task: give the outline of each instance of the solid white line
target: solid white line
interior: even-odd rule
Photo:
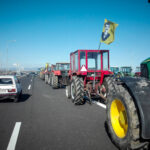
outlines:
[[[31,86],[32,85],[29,85],[28,90],[30,90]]]
[[[105,109],[106,109],[106,105],[99,102],[94,101],[93,103],[94,103],[99,106],[104,108]]]
[[[15,148],[17,141],[20,129],[21,125],[21,122],[16,122],[14,129],[12,134],[8,145],[7,150],[15,150]]]

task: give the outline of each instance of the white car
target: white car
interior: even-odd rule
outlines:
[[[18,101],[20,96],[21,96],[22,92],[21,84],[20,83],[16,76],[8,75],[3,75],[5,76],[0,76],[0,100],[7,99],[14,99],[14,102],[17,102]]]

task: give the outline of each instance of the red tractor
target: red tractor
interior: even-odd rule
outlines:
[[[54,70],[52,70],[50,79],[51,81],[52,88],[56,89],[57,88],[61,87],[65,85],[67,85],[68,77],[68,75],[70,67],[70,63],[56,63],[56,66]]]
[[[109,77],[113,74],[109,69],[109,50],[78,50],[70,54],[70,64],[69,79],[68,84],[66,87],[66,95],[69,99],[70,97],[74,103],[79,105],[84,103],[85,101],[85,97],[89,99],[91,103],[91,98],[102,98],[106,100],[107,93],[111,87],[111,81],[113,78]]]

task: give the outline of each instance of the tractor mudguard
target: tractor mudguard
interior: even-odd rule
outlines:
[[[150,139],[150,107],[150,81],[145,78],[137,77],[138,78],[130,77],[124,77],[119,79],[123,82],[127,87],[130,93],[134,100],[136,106],[139,113],[140,117],[139,117],[141,125],[141,137],[144,139]]]

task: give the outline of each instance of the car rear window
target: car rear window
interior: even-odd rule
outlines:
[[[11,78],[0,78],[0,84],[2,85],[6,85],[13,84],[13,82]]]

